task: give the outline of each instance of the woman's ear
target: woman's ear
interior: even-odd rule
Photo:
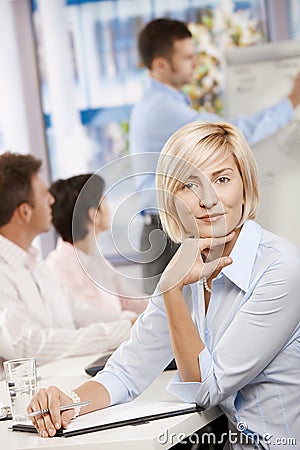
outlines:
[[[93,224],[95,221],[97,217],[97,208],[93,207],[90,207],[88,210],[88,218],[89,222]]]

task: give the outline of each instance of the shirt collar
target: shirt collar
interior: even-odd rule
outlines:
[[[56,246],[55,252],[62,253],[65,257],[69,257],[73,259],[75,254],[79,259],[84,258],[90,256],[74,245],[62,239],[63,238],[58,238]]]
[[[65,241],[61,238],[59,238],[54,252],[59,259],[65,263],[73,264],[75,260],[75,262],[80,264],[85,271],[89,271],[88,267],[92,264],[98,264],[101,259],[101,252],[97,256],[97,260],[95,263],[94,259],[95,255],[86,253],[82,250],[68,242]]]
[[[72,255],[73,257],[74,251],[74,246],[70,243],[66,241],[64,241],[60,236],[57,241],[56,247],[55,251],[60,252],[62,252],[68,255]]]
[[[261,238],[261,226],[255,222],[251,220],[244,223],[240,233],[232,251],[230,255],[233,261],[231,265],[227,266],[222,270],[223,274],[242,290],[247,291],[250,281],[252,271]]]
[[[35,263],[38,255],[38,251],[33,247],[31,245],[30,250],[26,251],[19,246],[8,239],[1,235],[0,236],[0,252],[1,258],[5,260],[8,265],[14,270],[24,267],[28,267]]]
[[[148,85],[150,88],[154,88],[163,92],[167,92],[175,97],[188,104],[190,104],[190,102],[189,98],[185,93],[170,86],[157,80],[150,76],[148,78]]]

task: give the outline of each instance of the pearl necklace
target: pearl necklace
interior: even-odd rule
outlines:
[[[208,285],[207,280],[207,279],[205,276],[203,279],[203,285],[206,291],[211,294],[212,290]]]

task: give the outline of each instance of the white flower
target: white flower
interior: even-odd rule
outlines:
[[[196,45],[196,49],[199,55],[199,65],[195,75],[195,81],[191,85],[186,87],[187,91],[191,96],[194,106],[200,110],[207,109],[213,112],[220,112],[222,107],[221,94],[221,89],[223,81],[223,72],[222,68],[224,61],[224,50],[230,47],[237,46],[249,46],[263,40],[263,36],[259,28],[259,22],[252,18],[251,10],[242,10],[234,11],[234,2],[231,0],[220,0],[218,6],[213,9],[211,15],[205,15],[205,23],[211,24],[208,28],[202,24],[190,24],[189,27],[195,40]]]

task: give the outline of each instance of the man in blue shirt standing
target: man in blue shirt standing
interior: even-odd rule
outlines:
[[[191,82],[197,64],[195,48],[191,33],[183,22],[165,18],[150,21],[140,33],[138,45],[142,61],[149,71],[149,77],[147,86],[140,101],[133,107],[130,123],[130,153],[135,155],[132,159],[137,181],[137,187],[140,192],[140,209],[144,219],[144,225],[141,241],[141,250],[146,257],[143,265],[144,289],[149,295],[153,292],[161,274],[178,247],[165,237],[160,227],[157,208],[155,186],[154,182],[156,162],[160,152],[167,139],[178,129],[190,122],[198,120],[205,121],[221,121],[219,115],[198,112],[192,109],[188,97],[180,91],[184,85]],[[292,118],[293,110],[300,102],[300,73],[295,79],[289,96],[270,108],[265,109],[251,116],[238,118],[233,122],[242,132],[249,143],[254,143],[269,136],[288,123]],[[144,157],[137,157],[141,152]]]

